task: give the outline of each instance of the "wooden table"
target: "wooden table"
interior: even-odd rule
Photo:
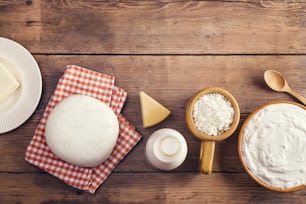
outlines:
[[[0,36],[12,39],[23,45],[33,54],[41,69],[43,80],[43,93],[38,108],[30,119],[18,129],[0,136],[0,203],[185,203],[306,203],[306,189],[292,193],[276,193],[259,186],[246,174],[239,160],[237,150],[237,139],[239,130],[230,138],[217,144],[212,175],[198,174],[198,158],[200,143],[187,129],[184,120],[185,105],[190,97],[202,88],[213,86],[223,87],[232,93],[238,101],[241,109],[241,125],[249,114],[262,104],[275,100],[296,100],[286,94],[273,92],[263,82],[263,72],[268,69],[278,70],[286,76],[292,88],[306,97],[306,2],[302,0],[268,1],[262,0],[204,1],[119,1],[25,0],[0,0]],[[63,74],[66,64],[77,64],[97,71],[116,76],[116,84],[128,91],[128,98],[123,113],[136,127],[143,139],[114,171],[105,183],[92,195],[70,187],[59,180],[24,161],[25,151],[59,78]],[[174,128],[181,132],[187,140],[189,150],[186,161],[178,169],[168,172],[162,172],[151,167],[146,160],[144,154],[146,141],[152,132],[163,127]],[[147,92],[171,110],[172,114],[167,120],[156,126],[146,129],[142,128],[139,98],[138,94],[140,90]]]

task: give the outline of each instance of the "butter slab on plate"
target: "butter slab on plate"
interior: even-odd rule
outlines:
[[[19,85],[19,83],[13,75],[9,72],[8,71],[0,61],[0,103],[2,102],[17,89],[18,89]]]

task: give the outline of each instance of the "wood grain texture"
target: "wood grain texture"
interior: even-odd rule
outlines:
[[[293,54],[306,53],[306,45],[304,41],[306,35],[305,22],[305,14],[306,2],[294,0],[280,1],[265,0],[257,1],[124,1],[85,1],[63,0],[57,1],[53,0],[35,1],[27,1],[1,1],[0,8],[0,14],[1,36],[11,38],[25,45],[33,53],[56,53],[119,54],[266,54],[289,53]]]
[[[190,97],[204,87],[219,86],[229,91],[236,97],[241,109],[240,127],[250,113],[262,104],[275,100],[296,100],[287,94],[272,92],[263,82],[263,72],[268,69],[274,69],[283,73],[294,90],[306,97],[306,47],[305,40],[306,4],[305,0],[229,0],[207,1],[138,1],[40,0],[0,0],[0,36],[15,40],[25,46],[34,56],[40,67],[43,79],[43,93],[38,108],[29,120],[16,130],[0,135],[0,204],[5,203],[23,204],[32,203],[48,204],[115,203],[306,203],[306,189],[293,193],[276,193],[262,188],[247,176],[240,163],[237,151],[237,140],[239,129],[228,140],[217,142],[212,175],[205,175],[198,173],[198,161],[200,142],[188,131],[184,121],[185,107]],[[76,64],[100,72],[116,76],[116,84],[128,91],[128,97],[123,113],[136,127],[144,138],[119,165],[94,195],[89,194],[72,188],[57,179],[24,161],[25,151],[33,135],[37,125],[60,77],[68,64]],[[162,172],[151,167],[144,155],[146,141],[152,132],[163,127],[174,128],[181,132],[187,140],[188,154],[186,161],[179,168],[169,172]],[[159,125],[145,130],[142,126],[138,92],[142,90],[155,98],[171,110],[172,115]]]
[[[9,38],[17,41],[25,46],[29,46],[34,50],[39,50],[40,39],[41,33],[40,35],[42,25],[41,24],[41,12],[40,5],[39,1],[16,1],[4,0],[6,1],[0,0],[0,36]]]
[[[1,183],[0,184],[0,203],[16,203],[31,204],[35,203],[48,204],[70,204],[93,203],[196,203],[261,203],[265,204],[278,203],[282,204],[293,203],[305,203],[305,192],[302,191],[288,194],[282,194],[268,191],[257,186],[246,174],[240,173],[235,174],[229,173],[221,173],[209,175],[190,173],[113,173],[110,177],[98,190],[95,195],[82,192],[69,187],[47,174],[30,174],[26,173],[17,175],[7,174],[0,174]]]

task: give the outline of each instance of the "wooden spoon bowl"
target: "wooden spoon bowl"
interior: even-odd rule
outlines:
[[[301,102],[305,105],[306,105],[306,98],[301,95],[292,89],[290,87],[286,79],[285,78],[281,73],[274,70],[266,70],[264,74],[264,79],[267,85],[273,90],[279,92],[286,92],[290,94]]]

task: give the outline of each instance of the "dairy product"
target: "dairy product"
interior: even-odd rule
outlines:
[[[3,101],[16,90],[19,86],[19,84],[15,77],[7,70],[1,62],[0,63],[0,103]]]
[[[154,99],[145,93],[141,91],[140,94],[141,111],[142,113],[143,127],[145,128],[150,127],[159,123],[165,119],[170,115],[170,111]]]
[[[161,170],[171,170],[176,168],[181,165],[184,161],[187,155],[187,144],[185,139],[181,133],[173,129],[169,128],[164,128],[156,131],[150,136],[146,144],[146,155],[149,162],[155,167]]]
[[[306,185],[306,111],[302,108],[296,105],[284,103],[270,104],[259,111],[250,119],[245,128],[241,145],[242,156],[248,169],[252,172],[252,174],[265,183],[271,186],[284,189],[290,188],[302,185]]]
[[[63,160],[75,165],[83,167],[93,167],[105,161],[111,153],[116,143],[119,132],[119,125],[117,117],[110,107],[109,107],[104,103],[92,97],[83,95],[71,95],[60,102],[53,110],[47,119],[45,131],[46,141],[52,152]]]
[[[234,117],[234,109],[231,104],[231,103],[226,97],[221,94],[217,93],[209,93],[211,94],[206,94],[200,97],[193,107],[193,111],[192,116],[193,116],[193,120],[197,129],[202,133],[212,136],[217,136],[229,129],[233,121]]]

